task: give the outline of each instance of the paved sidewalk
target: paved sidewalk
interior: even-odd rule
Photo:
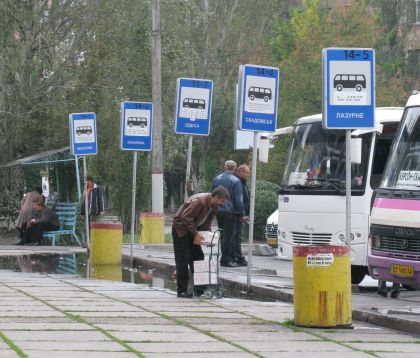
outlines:
[[[376,294],[376,282],[369,277],[361,285],[353,287],[352,301],[353,315],[354,319],[370,322],[375,324],[408,332],[420,334],[420,291],[410,291],[402,290],[400,299],[383,298]],[[247,267],[233,268],[221,268],[221,278],[228,295],[251,299],[267,300],[268,299],[289,302],[293,302],[293,270],[291,261],[281,260],[277,257],[269,256],[253,256],[253,269],[251,294],[247,293]],[[174,271],[174,256],[170,245],[162,245],[158,247],[153,245],[145,246],[136,245],[134,250],[135,264],[142,269],[156,269],[157,273]],[[122,250],[125,258],[129,256],[129,245],[125,245]]]
[[[0,357],[99,358],[127,358],[131,357],[170,358],[182,358],[297,357],[397,357],[412,358],[420,356],[420,338],[413,336],[355,321],[353,330],[301,329],[288,325],[293,316],[293,307],[290,303],[274,302],[262,302],[234,299],[178,299],[172,291],[128,283],[90,280],[66,275],[46,275],[0,271],[0,292],[2,299],[2,308],[0,312]]]

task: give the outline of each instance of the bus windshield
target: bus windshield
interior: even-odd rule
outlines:
[[[339,189],[343,194],[345,189],[345,130],[325,130],[320,121],[310,123],[296,124],[294,129],[292,142],[290,146],[288,160],[283,179],[283,187],[294,189],[304,186],[306,191],[310,188],[326,190],[331,190],[335,192]],[[372,133],[368,133],[361,136],[362,142],[362,151],[361,164],[352,164],[352,190],[357,190],[362,196],[366,183],[369,155]],[[312,192],[316,194],[317,189]]]
[[[409,107],[405,112],[402,120],[403,124],[400,129],[398,135],[398,140],[395,141],[391,150],[391,154],[385,170],[381,187],[395,189],[420,190],[420,107]]]

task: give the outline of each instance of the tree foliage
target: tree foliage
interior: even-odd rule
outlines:
[[[278,126],[290,125],[297,117],[321,112],[321,50],[325,47],[372,47],[376,49],[377,75],[377,105],[402,105],[416,80],[415,72],[404,56],[404,38],[410,29],[402,19],[407,14],[406,1],[378,0],[325,1],[317,0],[161,0],[163,141],[167,206],[181,202],[182,182],[185,176],[187,136],[173,134],[176,78],[181,77],[207,78],[214,81],[214,89],[210,137],[194,137],[192,171],[198,192],[207,190],[212,177],[219,172],[225,159],[233,159],[240,163],[250,162],[250,153],[233,151],[234,119],[234,90],[239,65],[247,63],[278,66],[281,72]],[[151,0],[110,1],[106,0],[1,0],[0,7],[0,162],[4,163],[46,150],[68,145],[68,113],[94,111],[97,115],[99,154],[88,158],[88,169],[109,191],[111,205],[127,227],[130,219],[132,155],[119,149],[120,103],[125,100],[151,101]],[[258,178],[279,183],[288,143],[282,137],[271,152],[271,164],[258,164]],[[138,210],[150,210],[150,160],[148,153],[139,155],[138,164],[137,196]],[[14,211],[8,206],[17,204],[17,188],[12,179],[22,180],[6,171],[2,207],[9,213]]]
[[[322,112],[322,49],[330,47],[359,48],[376,48],[376,100],[377,106],[403,106],[408,94],[411,88],[404,88],[410,81],[402,76],[401,58],[392,56],[398,53],[403,53],[401,46],[397,44],[397,35],[395,26],[388,24],[384,17],[395,17],[392,13],[395,9],[390,2],[376,6],[364,0],[355,0],[347,2],[329,2],[318,0],[304,0],[302,6],[292,9],[288,18],[277,17],[272,36],[269,41],[272,59],[281,70],[280,93],[280,105],[279,118],[280,126],[292,125],[297,118]],[[279,142],[280,151],[273,151],[271,163],[267,165],[260,165],[259,173],[264,177],[264,172],[270,180],[280,182],[282,171],[277,168],[284,166],[285,158],[285,142],[282,138]],[[275,179],[275,167],[278,171]]]

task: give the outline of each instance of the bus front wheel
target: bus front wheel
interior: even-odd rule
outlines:
[[[361,91],[363,87],[361,85],[357,85],[356,87],[356,91],[360,92]]]
[[[360,284],[363,280],[366,274],[366,268],[361,266],[351,266],[351,283],[356,285]]]
[[[342,91],[343,87],[342,85],[337,85],[336,88],[337,91]]]

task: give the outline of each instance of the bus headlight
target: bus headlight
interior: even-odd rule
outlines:
[[[282,240],[286,240],[286,231],[281,229],[280,227],[277,232],[278,236],[279,239]]]
[[[370,236],[371,246],[373,248],[380,248],[380,236],[378,235],[372,235]]]
[[[339,236],[339,238],[342,242],[346,242],[346,237],[345,233],[341,233],[337,236]],[[354,239],[354,234],[352,233],[351,232],[350,237],[351,241],[355,240]],[[357,233],[356,236],[358,235]]]

